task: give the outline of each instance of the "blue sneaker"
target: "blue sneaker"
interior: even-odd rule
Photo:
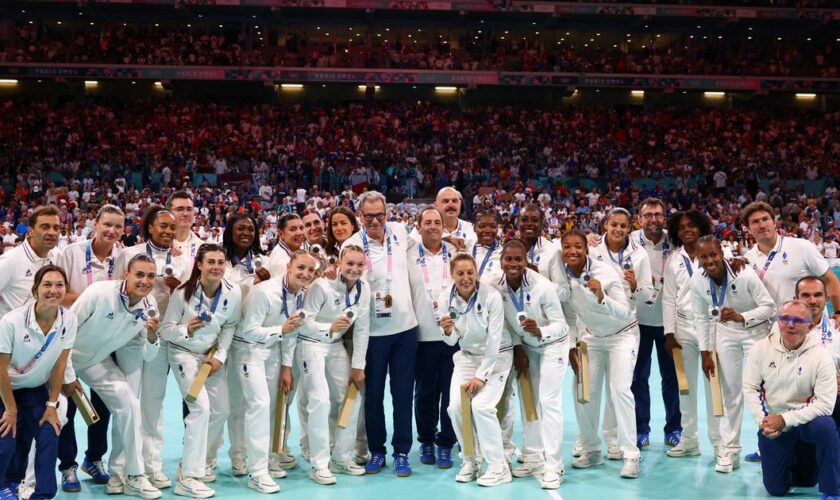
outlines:
[[[380,472],[382,468],[386,466],[385,456],[381,453],[377,453],[373,452],[375,453],[371,453],[371,457],[369,461],[365,466],[365,470],[367,474],[375,474]]]
[[[822,496],[822,500],[840,500],[840,493],[834,495],[823,493]]]
[[[18,497],[14,490],[10,488],[6,488],[1,490],[0,491],[0,500],[18,500]]]
[[[748,462],[761,463],[761,458],[760,453],[757,449],[755,452],[747,454],[744,459],[744,460]]]
[[[641,433],[637,433],[637,448],[642,449],[642,448],[650,446],[649,433],[643,433],[645,432]]]
[[[81,492],[81,485],[77,475],[77,466],[72,466],[66,470],[61,471],[62,481],[62,490],[65,492]]]
[[[453,467],[453,462],[451,456],[451,448],[447,448],[439,447],[437,457],[437,464],[438,468],[443,469],[448,469]]]
[[[429,465],[436,463],[435,454],[435,446],[432,444],[421,444],[420,459],[421,463]]]
[[[665,439],[664,441],[666,446],[673,447],[679,444],[681,440],[681,431],[673,431],[665,434]]]
[[[393,458],[394,458],[394,471],[396,476],[401,477],[407,477],[411,475],[412,471],[409,465],[407,455],[405,454],[395,454]]]
[[[103,462],[100,460],[91,462],[86,457],[81,466],[81,470],[92,477],[96,484],[107,484],[110,479],[110,475],[106,471]]]

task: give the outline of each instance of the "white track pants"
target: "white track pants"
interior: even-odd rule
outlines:
[[[141,418],[143,438],[143,455],[146,473],[162,471],[163,423],[163,408],[169,368],[168,350],[169,350],[168,342],[161,341],[161,346],[155,358],[150,361],[143,362],[141,388]]]
[[[711,393],[709,381],[701,371],[701,357],[696,337],[693,332],[681,330],[678,326],[675,336],[677,341],[682,347],[682,356],[689,388],[689,393],[685,395],[679,394],[680,401],[681,423],[683,427],[682,441],[693,444],[699,443],[698,418],[698,400],[699,392],[698,376],[704,388],[707,426],[708,435],[713,447],[717,448],[721,443],[721,436],[719,426],[719,419],[713,416],[712,412]]]
[[[742,384],[743,368],[750,351],[757,339],[764,338],[761,334],[730,329],[719,323],[716,329],[716,347],[720,371],[720,379],[724,409],[724,415],[718,419],[720,423],[721,444],[729,453],[740,454],[741,450],[740,438],[743,416],[743,399]]]

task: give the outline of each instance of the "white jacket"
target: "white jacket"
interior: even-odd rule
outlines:
[[[350,290],[340,276],[333,280],[323,277],[314,281],[308,290],[304,302],[305,326],[298,331],[296,336],[286,336],[284,344],[284,357],[289,349],[293,353],[297,340],[320,343],[332,343],[339,342],[346,332],[330,332],[331,325],[339,317],[343,315],[349,306],[356,315],[352,318],[353,334],[353,349],[351,368],[364,369],[366,365],[366,353],[369,340],[370,314],[370,289],[368,284],[362,280],[358,280]]]
[[[772,319],[776,314],[775,303],[756,273],[751,268],[744,268],[737,276],[725,260],[724,265],[728,276],[726,293],[721,307],[730,307],[744,317],[744,323],[728,322],[722,323],[710,313],[713,309],[712,292],[712,281],[704,271],[695,273],[690,282],[692,307],[700,351],[714,350],[714,346],[710,344],[710,335],[713,329],[721,326],[726,329],[745,332],[758,336],[766,336],[770,329]]]
[[[760,425],[765,416],[780,415],[784,418],[787,429],[808,423],[818,417],[832,415],[838,391],[835,366],[830,353],[820,346],[819,338],[809,335],[801,347],[794,351],[789,351],[784,347],[779,334],[772,334],[756,343],[751,349],[743,376],[743,390],[746,403],[750,410],[756,423]]]
[[[244,345],[266,348],[270,348],[283,340],[282,326],[289,316],[294,314],[303,307],[305,290],[301,289],[295,295],[285,288],[283,277],[278,276],[254,285],[248,295],[243,307],[244,311],[242,319],[234,336],[234,341]],[[290,354],[288,359],[284,356],[282,361],[284,366],[291,366],[292,360]],[[285,311],[283,306],[284,298],[286,306]]]
[[[199,282],[189,301],[185,301],[185,289],[179,288],[172,295],[169,307],[160,328],[160,334],[163,339],[171,343],[172,348],[200,354],[206,353],[214,344],[218,347],[213,358],[225,363],[235,330],[241,319],[241,291],[239,286],[222,278],[220,285],[220,294],[215,311],[210,311],[216,298],[205,296]],[[210,313],[210,319],[190,337],[188,333],[188,323],[202,312]]]
[[[631,311],[627,297],[624,290],[623,279],[611,266],[589,259],[587,265],[580,277],[566,275],[570,283],[571,297],[566,306],[574,310],[577,319],[577,328],[573,329],[573,337],[572,342],[576,343],[578,339],[588,336],[601,337],[609,337],[630,330],[639,323]],[[595,294],[587,287],[583,278],[587,274],[600,282],[604,293],[604,300],[599,304]]]
[[[696,337],[689,282],[693,274],[702,272],[699,262],[696,258],[692,261],[682,246],[670,255],[666,263],[662,296],[662,309],[664,330],[665,334],[675,334],[680,333],[680,337]]]
[[[625,290],[625,294],[628,299],[632,314],[636,316],[638,307],[643,305],[653,297],[654,293],[650,263],[647,251],[634,240],[629,238],[627,246],[619,257],[609,251],[606,242],[606,238],[602,238],[601,242],[594,248],[590,249],[589,256],[592,260],[608,265],[616,272]],[[636,290],[631,292],[629,283],[624,278],[624,264],[630,264],[635,274],[637,285]]]
[[[504,313],[501,295],[494,287],[478,284],[473,305],[469,305],[473,298],[468,301],[463,300],[452,285],[449,290],[444,290],[437,299],[441,306],[443,314],[447,314],[453,309],[457,314],[452,335],[442,337],[445,343],[454,346],[457,342],[463,352],[483,358],[474,376],[486,382],[493,373],[499,352],[510,351],[512,347],[510,336],[504,329]],[[470,308],[468,313],[460,314]]]
[[[123,278],[129,262],[136,255],[143,253],[148,255],[151,251],[151,256],[155,261],[157,268],[157,274],[153,293],[162,317],[165,316],[171,294],[169,288],[165,283],[164,271],[168,262],[172,267],[174,272],[173,276],[182,283],[188,279],[192,270],[191,266],[192,258],[185,253],[175,257],[170,250],[159,248],[149,243],[141,243],[123,250],[118,257],[113,276]]]

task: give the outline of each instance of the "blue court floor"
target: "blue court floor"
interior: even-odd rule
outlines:
[[[298,458],[299,466],[284,479],[278,480],[282,490],[274,498],[315,500],[339,498],[405,500],[436,498],[472,498],[484,500],[538,499],[652,499],[769,498],[762,484],[759,464],[741,462],[741,468],[730,474],[719,474],[714,471],[714,455],[705,435],[705,422],[702,410],[700,426],[703,455],[696,457],[675,459],[666,457],[661,430],[664,412],[658,392],[659,378],[654,355],[651,383],[653,397],[651,446],[643,452],[642,473],[640,479],[630,480],[619,478],[621,461],[609,461],[603,466],[582,470],[572,469],[570,452],[575,440],[576,426],[572,400],[571,376],[566,377],[564,398],[566,469],[565,481],[556,492],[542,491],[534,478],[514,479],[512,483],[493,488],[483,488],[474,484],[459,484],[454,481],[457,467],[447,470],[420,464],[416,443],[410,457],[414,472],[410,478],[396,478],[390,468],[375,476],[352,477],[337,475],[338,484],[330,486],[318,485],[308,479],[309,465],[299,456],[297,426],[289,440],[292,451]],[[169,380],[165,411],[166,429],[164,455],[165,471],[173,481],[181,454],[182,429],[180,396],[174,380]],[[219,454],[218,480],[211,484],[221,498],[252,498],[267,497],[247,488],[247,477],[233,478],[229,472],[229,461],[225,446]],[[73,499],[106,498],[104,486],[96,485],[80,471],[83,487],[82,493],[59,493],[58,498]],[[746,410],[741,442],[745,453],[755,450],[757,429]],[[77,427],[81,462],[86,439],[83,420],[77,416]],[[797,489],[796,498],[820,498],[816,488]],[[521,437],[518,421],[514,439],[519,444]],[[175,498],[172,489],[166,489],[163,498]]]

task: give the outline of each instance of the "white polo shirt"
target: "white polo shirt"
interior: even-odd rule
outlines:
[[[166,264],[172,265],[174,271],[173,276],[183,283],[188,279],[191,271],[191,257],[184,253],[176,257],[167,249],[156,247],[151,242],[137,244],[123,250],[118,257],[115,272],[115,276],[123,277],[130,261],[134,256],[143,253],[151,256],[155,261],[157,268],[157,275],[153,293],[159,309],[161,318],[165,315],[170,299],[169,287],[164,282]]]
[[[424,342],[444,340],[443,332],[438,323],[440,317],[448,312],[438,300],[441,292],[450,288],[453,282],[450,273],[449,264],[456,251],[455,247],[444,241],[438,253],[432,253],[420,243],[413,245],[408,251],[408,264],[409,282],[411,289],[412,302],[419,329],[418,340]]]
[[[763,254],[756,244],[746,252],[745,256],[754,270],[761,279],[777,306],[795,297],[795,284],[801,278],[809,276],[821,276],[829,270],[829,264],[816,247],[808,240],[778,235],[776,245],[769,255]]]
[[[75,293],[81,293],[92,283],[109,280],[121,280],[124,276],[115,274],[117,259],[121,251],[115,244],[112,248],[110,254],[103,260],[99,260],[92,249],[92,240],[86,240],[71,244],[61,251],[57,259],[56,264],[64,269],[68,278],[70,290]]]
[[[76,315],[70,310],[60,307],[55,320],[47,335],[38,326],[35,315],[35,301],[27,305],[16,308],[0,319],[0,353],[11,355],[8,372],[13,390],[39,387],[48,382],[54,366],[63,351],[72,348],[75,340],[78,324]]]
[[[442,238],[459,238],[464,240],[465,245],[468,249],[478,240],[472,223],[458,218],[458,223],[456,227],[453,231],[449,231],[444,228],[443,231]],[[414,231],[408,236],[416,242],[420,242],[422,238],[418,231]]]
[[[654,297],[654,290],[649,258],[645,249],[637,244],[637,240],[629,239],[626,248],[617,254],[611,252],[607,247],[606,238],[602,238],[600,243],[589,251],[589,257],[595,261],[608,265],[617,273],[625,290],[625,294],[628,299],[632,314],[636,317],[638,308],[645,307]],[[629,283],[624,279],[624,266],[629,264],[636,275],[637,286],[636,290],[631,292]]]
[[[366,250],[366,263],[363,279],[371,286],[370,321],[370,333],[371,337],[391,335],[407,331],[417,326],[412,300],[408,274],[407,253],[410,246],[417,243],[409,239],[403,225],[387,223],[386,233],[383,244],[369,237],[364,230],[357,232],[342,244],[342,248],[351,245],[356,245]],[[388,248],[389,244],[391,249],[391,273],[388,272]],[[385,297],[390,291],[392,302],[390,309],[385,303]]]
[[[172,245],[180,251],[182,255],[186,255],[189,256],[189,261],[191,266],[195,258],[199,247],[204,241],[194,232],[191,229],[187,238],[182,242],[177,239],[177,237],[173,239]]]
[[[33,298],[31,290],[34,283],[34,276],[41,267],[56,262],[59,253],[58,249],[52,249],[45,258],[39,258],[30,245],[28,239],[24,239],[23,244],[8,250],[0,256],[0,317],[23,305]]]
[[[664,275],[668,259],[673,249],[668,239],[667,231],[663,230],[661,240],[655,244],[644,235],[644,231],[640,229],[631,233],[630,239],[646,250],[650,265],[655,299],[652,304],[648,301],[637,303],[637,316],[641,325],[660,327],[663,326],[662,297],[662,290],[664,283]]]

